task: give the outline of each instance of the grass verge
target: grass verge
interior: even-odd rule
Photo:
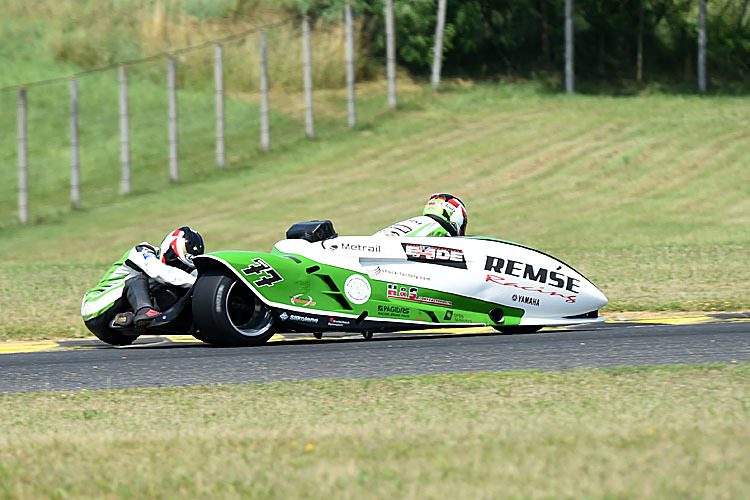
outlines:
[[[743,497],[750,486],[750,363],[715,365],[574,370],[563,372],[514,372],[406,377],[372,380],[313,381],[196,388],[171,388],[65,393],[0,394],[0,418],[5,424],[0,435],[0,498],[178,498],[457,498],[700,498],[727,499]]]
[[[153,176],[130,197],[114,194],[116,181],[93,181],[81,210],[52,212],[29,227],[7,224],[0,239],[0,338],[35,338],[84,335],[85,331],[78,315],[80,297],[127,247],[143,239],[157,244],[168,230],[188,223],[205,235],[207,250],[234,249],[268,250],[294,221],[332,218],[340,235],[367,234],[420,211],[428,192],[453,192],[466,202],[470,213],[469,232],[518,241],[559,257],[589,277],[611,300],[607,310],[750,310],[750,293],[744,277],[750,239],[750,135],[744,124],[750,120],[750,102],[744,98],[657,96],[619,98],[549,95],[532,85],[491,84],[458,86],[436,95],[414,86],[401,94],[399,114],[386,111],[383,82],[360,88],[360,125],[352,132],[332,113],[318,140],[306,141],[297,121],[278,122],[289,137],[269,154],[258,153],[255,137],[242,139],[249,149],[224,171],[218,171],[196,153],[184,171],[185,181],[175,187],[163,176]],[[345,109],[337,92],[319,96],[326,110]],[[65,183],[55,193],[64,201]],[[196,138],[185,147],[202,144]],[[282,106],[278,114],[293,113]],[[8,172],[5,186],[13,186]]]

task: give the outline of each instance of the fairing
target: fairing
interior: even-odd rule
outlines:
[[[270,253],[229,251],[206,254],[195,259],[199,273],[217,264],[241,278],[287,327],[318,329],[388,329],[460,326],[558,325],[597,321],[596,312],[607,303],[606,297],[588,280],[568,265],[546,254],[517,244],[484,238],[411,238],[362,236],[358,237],[339,237],[312,243],[298,238],[279,241]]]

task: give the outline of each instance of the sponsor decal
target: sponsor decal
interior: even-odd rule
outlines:
[[[571,277],[559,272],[563,268],[559,265],[556,270],[552,271],[541,267],[536,268],[530,264],[525,263],[508,259],[508,260],[497,257],[487,256],[484,269],[487,271],[492,271],[514,277],[534,281],[574,293],[578,293],[578,288],[581,280]]]
[[[382,250],[380,245],[368,245],[356,243],[342,243],[340,244],[334,244],[328,247],[328,250],[332,251],[336,251],[339,249],[343,250],[365,252],[374,253],[378,253]]]
[[[380,276],[381,274],[389,276],[397,276],[401,278],[408,278],[416,280],[430,281],[432,279],[429,277],[407,272],[397,271],[379,266],[378,266],[370,273],[375,276]]]
[[[526,296],[521,296],[514,294],[512,297],[512,301],[539,307],[540,303],[539,298],[530,297]]]
[[[353,274],[347,278],[344,287],[344,291],[347,298],[354,304],[360,305],[366,303],[369,299],[371,295],[371,288],[368,280],[364,277],[357,274]]]
[[[275,269],[260,258],[256,258],[251,261],[256,265],[250,265],[240,271],[246,276],[253,275],[257,275],[261,277],[260,279],[253,281],[254,285],[259,287],[264,286],[272,286],[279,282],[284,280]]]
[[[284,310],[278,317],[284,321],[288,320],[298,322],[310,324],[317,324],[319,320],[314,317],[304,316],[296,314],[289,314]]]
[[[290,298],[292,305],[309,306],[315,306],[316,303],[311,296],[300,294],[298,294]]]
[[[407,307],[387,305],[379,305],[377,309],[379,315],[401,318],[408,318],[411,310]]]
[[[318,322],[318,318],[312,317],[293,314],[288,317],[292,321],[305,323],[312,324],[317,324]]]
[[[487,274],[485,281],[504,286],[508,286],[524,290],[530,292],[540,293],[552,296],[558,296],[565,299],[565,303],[576,303],[576,295],[568,295],[552,290],[545,290],[543,286],[525,286],[522,284],[506,280],[504,277],[497,275]]]
[[[463,269],[467,269],[465,258],[462,250],[448,248],[435,246],[406,243],[401,243],[406,254],[407,260],[435,264]]]
[[[351,325],[351,321],[347,320],[337,319],[333,317],[329,317],[328,324],[328,326],[335,326],[339,327]]]
[[[386,236],[405,236],[407,235],[416,229],[424,225],[422,222],[417,219],[408,219],[407,221],[403,221],[399,223],[394,224],[380,231],[378,234]],[[412,223],[415,227],[406,224],[407,222]]]
[[[431,297],[421,296],[419,294],[419,288],[415,287],[400,286],[396,284],[389,283],[387,286],[387,297],[425,304],[447,307],[452,307],[452,302],[450,301]]]
[[[471,320],[458,311],[448,310],[445,314],[443,320],[458,323],[465,323],[476,322],[476,320]]]

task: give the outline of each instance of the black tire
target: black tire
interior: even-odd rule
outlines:
[[[494,329],[501,333],[506,334],[532,334],[537,332],[543,328],[543,326],[493,326]]]
[[[94,331],[93,333],[102,341],[106,343],[110,344],[114,346],[124,346],[132,344],[138,337],[138,335],[125,335],[108,328],[107,330],[101,331]]]
[[[86,327],[100,340],[111,345],[118,346],[124,346],[132,344],[138,337],[141,331],[131,330],[127,331],[128,334],[113,329],[109,326],[115,316],[121,309],[120,307],[122,304],[117,302],[110,310],[99,316],[88,320],[84,322]]]
[[[192,303],[193,319],[198,330],[196,338],[208,343],[219,346],[254,346],[263,344],[274,335],[276,328],[274,319],[267,307],[260,301],[247,285],[234,276],[229,276],[219,269],[200,275],[194,286]]]

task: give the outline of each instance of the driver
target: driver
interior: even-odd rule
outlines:
[[[194,268],[193,257],[204,253],[204,244],[202,236],[186,225],[167,234],[158,249],[145,241],[126,251],[120,259],[113,264],[98,284],[84,295],[81,309],[81,313],[87,328],[94,333],[107,331],[112,321],[116,321],[119,326],[128,327],[134,324],[138,327],[145,328],[161,313],[155,307],[150,291],[161,285],[190,288],[195,281],[197,273]]]
[[[465,236],[465,232],[468,221],[467,212],[463,203],[455,196],[448,194],[433,194],[428,201],[421,216],[414,217],[394,224],[377,232],[372,236]]]

